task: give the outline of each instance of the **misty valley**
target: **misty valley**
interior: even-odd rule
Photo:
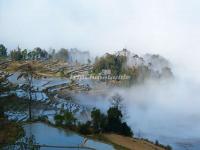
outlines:
[[[58,50],[52,49],[48,51],[37,47],[32,50],[17,48],[8,52],[5,46],[1,43],[0,51],[0,149],[25,149],[36,150],[40,149],[44,150],[55,149],[116,149],[161,150],[196,150],[200,149],[200,132],[199,97],[200,95],[198,91],[200,83],[195,82],[189,78],[185,78],[177,73],[172,63],[162,56],[153,54],[138,55],[126,49],[92,57],[88,51],[81,51],[77,49],[68,49],[62,48]]]

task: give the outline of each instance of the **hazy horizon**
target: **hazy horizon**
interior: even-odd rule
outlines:
[[[199,11],[200,1],[196,0],[186,1],[188,0],[170,0],[166,1],[162,0],[141,0],[143,1],[129,0],[123,1],[115,0],[105,1],[107,0],[96,1],[88,0],[86,3],[80,0],[76,1],[66,1],[62,0],[58,1],[48,0],[9,0],[0,0],[0,43],[2,43],[9,49],[16,48],[18,45],[23,48],[31,49],[38,46],[45,49],[54,48],[58,49],[63,47],[66,48],[77,48],[81,50],[89,50],[94,55],[101,55],[106,52],[111,52],[125,48],[129,49],[133,52],[141,54],[146,53],[154,53],[162,55],[168,59],[173,63],[189,69],[194,73],[200,74],[199,64],[198,60],[200,56],[199,46],[200,38],[200,31],[199,27],[200,23]]]

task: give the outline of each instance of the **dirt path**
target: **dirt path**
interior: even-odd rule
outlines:
[[[120,145],[131,150],[164,150],[164,148],[159,147],[149,142],[142,140],[134,139],[129,137],[125,137],[120,135],[112,134],[104,134],[103,136],[111,142],[115,144]]]

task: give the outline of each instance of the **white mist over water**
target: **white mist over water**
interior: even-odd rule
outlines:
[[[167,144],[173,145],[175,147],[178,142],[189,142],[195,150],[199,148],[195,147],[198,146],[200,141],[200,108],[199,110],[200,102],[200,94],[199,92],[200,84],[190,79],[192,78],[177,79],[176,76],[174,80],[153,81],[149,81],[142,85],[134,86],[129,89],[121,89],[117,91],[124,97],[126,106],[128,111],[128,116],[129,116],[127,120],[129,124],[135,132],[136,136],[145,137],[155,140],[158,140]],[[193,143],[194,141],[198,141],[197,143]],[[178,149],[184,149],[183,148],[176,148]]]
[[[154,140],[158,140],[163,143],[172,145],[177,149],[183,149],[183,147],[179,148],[176,147],[178,142],[191,142],[190,144],[195,147],[200,143],[193,143],[190,141],[200,141],[200,108],[199,110],[200,102],[200,95],[199,91],[200,85],[195,79],[193,81],[191,77],[183,77],[175,76],[174,80],[151,81],[147,81],[146,83],[141,85],[135,86],[129,89],[122,89],[117,91],[124,97],[126,106],[128,111],[129,118],[127,120],[129,124],[135,132],[136,136],[146,137]]]
[[[174,78],[172,79],[148,80],[143,83],[135,85],[129,88],[112,88],[109,90],[105,90],[104,96],[79,96],[78,98],[84,104],[91,107],[94,106],[100,108],[105,112],[109,106],[109,100],[114,93],[119,93],[123,97],[124,101],[123,102],[126,109],[126,117],[125,119],[132,128],[134,132],[136,137],[148,138],[153,141],[158,140],[162,143],[172,145],[175,150],[181,150],[185,149],[198,150],[200,142],[200,108],[199,110],[200,102],[200,83],[197,74],[193,74],[186,69],[177,68],[173,68],[174,74]]]
[[[200,102],[200,74],[198,66],[200,62],[195,58],[199,56],[193,53],[189,56],[186,56],[182,59],[172,59],[176,57],[172,57],[170,61],[174,75],[174,79],[151,80],[147,81],[143,84],[138,85],[134,85],[130,88],[123,89],[123,88],[115,90],[124,97],[128,115],[127,121],[134,131],[136,136],[149,138],[152,140],[158,140],[162,143],[172,145],[174,149],[183,150],[181,149],[197,150],[199,149],[200,141],[200,108],[199,110]]]
[[[199,106],[200,102],[199,99],[200,95],[199,90],[199,86],[193,83],[177,81],[164,81],[158,82],[153,81],[137,86],[125,90],[123,89],[118,91],[124,98],[128,113],[129,118],[128,119],[129,124],[135,129],[135,128],[145,133],[162,136],[166,136],[182,138],[196,138],[194,137],[200,138],[199,132],[200,130],[200,113]]]

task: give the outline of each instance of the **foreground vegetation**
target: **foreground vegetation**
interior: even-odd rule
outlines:
[[[23,135],[23,130],[21,126],[20,125],[20,124],[6,120],[3,121],[4,122],[2,125],[2,121],[2,120],[1,119],[0,135],[0,148],[7,145],[14,144],[16,140],[22,137]]]
[[[123,117],[122,111],[120,108],[121,101],[121,97],[119,96],[113,96],[113,102],[112,106],[108,109],[107,114],[105,114],[101,113],[100,109],[94,108],[93,109],[91,112],[91,120],[86,122],[87,123],[80,123],[74,116],[72,112],[68,111],[62,111],[54,117],[56,125],[60,126],[64,126],[68,127],[72,129],[74,128],[79,132],[82,134],[86,134],[87,135],[91,134],[106,133],[113,133],[120,134],[126,136],[132,137],[133,135],[133,133],[131,129],[127,124],[127,123],[122,121]]]
[[[173,149],[169,146],[165,146],[161,144],[157,141],[155,143],[151,142],[146,139],[137,139],[133,138],[133,132],[129,126],[128,127],[127,123],[122,121],[123,119],[122,107],[121,103],[122,99],[117,93],[112,99],[112,106],[108,109],[107,114],[103,114],[99,109],[95,108],[91,111],[91,120],[86,122],[87,123],[80,123],[74,116],[72,112],[66,111],[61,111],[61,113],[56,115],[54,118],[56,127],[59,127],[72,130],[79,133],[84,135],[90,138],[96,139],[104,142],[112,144],[116,149],[123,150],[133,149],[134,148],[138,150],[156,150],[154,149],[160,150],[167,149],[165,150],[169,150]]]
[[[12,144],[14,144],[16,140],[22,137],[23,135],[23,130],[20,124],[12,121],[9,121],[4,114],[4,113],[1,109],[0,116],[0,148],[7,145]]]

